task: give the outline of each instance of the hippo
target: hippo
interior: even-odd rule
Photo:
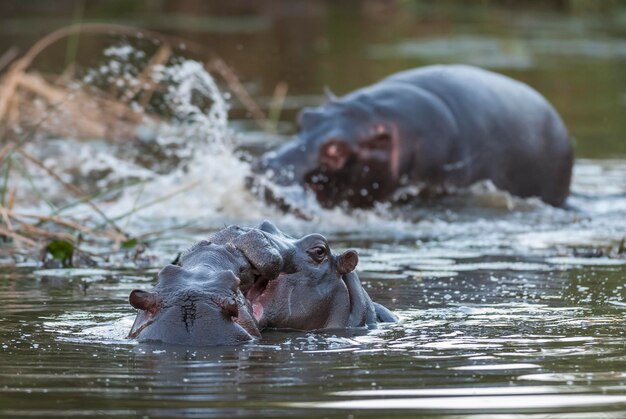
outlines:
[[[245,239],[249,235],[263,234],[278,251],[282,259],[282,265],[279,273],[274,278],[260,275],[244,293],[253,310],[253,315],[261,329],[268,328],[303,330],[336,329],[349,327],[376,327],[377,322],[397,322],[397,316],[380,304],[373,302],[362,286],[358,277],[354,271],[358,263],[358,253],[354,250],[348,250],[338,255],[333,253],[326,238],[319,234],[310,234],[298,239],[285,234],[269,221],[265,221],[255,229],[243,230],[238,227],[230,227],[217,234],[212,240],[218,243],[223,243],[242,233],[238,246],[241,250],[251,256],[255,250],[240,246],[254,246],[260,239]]]
[[[129,298],[130,304],[139,311],[128,337],[143,341],[156,341],[194,346],[242,344],[259,338],[261,329],[271,328],[301,330],[313,330],[358,327],[375,327],[378,322],[395,322],[398,318],[385,307],[372,301],[362,286],[354,270],[358,262],[357,251],[348,250],[338,256],[331,252],[327,241],[322,235],[312,234],[299,239],[288,236],[267,220],[256,228],[227,227],[195,245],[159,272],[157,284],[152,292],[133,290]]]
[[[269,178],[273,183],[283,186],[301,185],[313,192],[322,207],[344,206],[366,208],[378,202],[393,201],[404,190],[415,189],[427,196],[468,186],[482,180],[489,180],[498,188],[520,197],[536,197],[553,206],[562,206],[569,192],[573,160],[571,141],[566,128],[558,113],[543,96],[526,84],[496,73],[466,65],[433,65],[394,74],[370,86],[357,90],[339,98],[329,94],[327,102],[319,107],[302,109],[298,119],[300,129],[295,139],[261,156],[252,166],[253,175],[248,179],[249,186],[271,199],[281,198],[272,190],[268,190],[260,180]]]
[[[129,297],[130,304],[139,311],[128,337],[144,342],[149,341],[197,346],[218,345],[233,345],[251,341],[260,336],[260,332],[256,322],[252,315],[250,306],[240,290],[241,283],[262,272],[268,275],[274,275],[273,271],[265,271],[263,263],[258,267],[231,244],[217,245],[204,240],[178,256],[174,263],[166,266],[158,273],[158,282],[153,291],[133,290]],[[275,251],[272,256],[271,247],[265,246],[268,250],[267,257],[277,256]]]

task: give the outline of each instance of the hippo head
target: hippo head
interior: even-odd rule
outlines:
[[[314,192],[321,205],[328,208],[342,203],[352,207],[368,207],[388,197],[399,186],[399,147],[398,130],[395,124],[384,119],[384,110],[374,103],[370,103],[364,95],[352,94],[339,99],[333,99],[318,108],[305,108],[299,115],[300,130],[297,137],[276,150],[266,153],[253,166],[254,173],[264,174],[279,185],[299,184]]]
[[[253,231],[261,231],[279,252],[283,262],[280,271],[275,277],[259,276],[245,294],[252,307],[254,316],[261,328],[265,327],[287,329],[308,330],[330,328],[343,328],[349,326],[364,326],[365,309],[361,303],[366,296],[358,281],[354,282],[350,275],[358,263],[358,256],[355,250],[349,250],[339,255],[333,254],[325,237],[319,234],[313,234],[297,239],[284,234],[271,223],[266,221]]]
[[[246,302],[239,289],[239,280],[232,271],[224,271],[216,272],[209,268],[199,267],[189,270],[173,265],[167,265],[159,274],[159,283],[153,292],[138,290],[132,291],[129,298],[130,304],[139,311],[129,336],[140,341],[157,341],[165,343],[199,346],[212,345],[230,345],[242,343],[252,340],[259,332],[248,310]]]
[[[247,237],[247,246],[263,249],[258,255],[253,254],[245,255],[231,244],[220,245],[206,241],[201,241],[178,257],[176,262],[163,268],[158,275],[158,283],[152,292],[133,290],[129,298],[130,304],[139,311],[129,336],[140,341],[156,341],[188,345],[230,345],[247,342],[259,336],[259,330],[251,312],[250,306],[240,290],[251,285],[258,276],[275,276],[282,262],[274,248],[268,246],[264,236],[261,243],[255,241],[260,237]]]

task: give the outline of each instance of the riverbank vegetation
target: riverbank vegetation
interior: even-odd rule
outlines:
[[[131,144],[136,141],[142,126],[155,126],[166,123],[173,117],[161,103],[168,86],[153,77],[155,70],[179,59],[183,54],[202,63],[206,71],[234,95],[262,129],[272,130],[272,124],[229,66],[207,48],[173,37],[118,25],[94,24],[78,24],[59,29],[41,38],[20,57],[13,48],[0,55],[0,239],[0,258],[16,261],[35,258],[47,264],[70,266],[95,264],[97,260],[104,260],[113,253],[120,253],[134,260],[140,257],[150,237],[131,235],[124,226],[124,221],[142,209],[177,195],[177,190],[163,191],[163,196],[147,202],[139,202],[121,217],[108,215],[101,204],[137,182],[114,184],[107,189],[85,190],[72,182],[51,163],[35,156],[27,150],[30,143],[42,138],[71,138],[79,141],[104,140],[111,143]],[[126,45],[138,45],[141,59],[134,63],[132,74],[120,73],[99,81],[87,80],[90,74],[76,62],[70,62],[60,73],[40,72],[35,62],[59,41],[76,42],[80,36],[100,36],[105,44],[124,41]],[[60,202],[47,195],[45,188],[33,181],[32,171],[36,171],[65,192],[66,199]],[[24,211],[18,197],[29,195],[28,211]],[[89,209],[77,215],[71,211],[79,206]]]

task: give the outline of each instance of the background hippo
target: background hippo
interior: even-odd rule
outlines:
[[[567,130],[557,112],[540,94],[525,84],[495,73],[466,65],[437,65],[402,72],[340,98],[330,97],[328,102],[320,107],[303,109],[299,117],[300,131],[297,138],[273,152],[266,153],[255,165],[254,172],[267,174],[279,185],[301,184],[312,190],[323,206],[330,207],[344,202],[353,207],[367,207],[378,201],[389,200],[399,187],[413,185],[432,190],[467,186],[479,180],[489,179],[499,188],[522,197],[536,196],[554,206],[562,205],[569,192],[573,154]]]

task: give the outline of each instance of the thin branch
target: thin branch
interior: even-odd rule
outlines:
[[[2,162],[7,155],[10,154],[14,147],[14,144],[10,142],[6,144],[0,149],[0,162]]]
[[[17,241],[23,242],[32,247],[37,246],[38,243],[18,233],[9,230],[1,226],[0,227],[0,236],[4,236],[9,237]]]
[[[158,33],[128,26],[110,24],[84,23],[64,27],[50,33],[39,40],[19,59],[14,62],[5,75],[3,88],[0,92],[0,123],[5,116],[9,100],[13,96],[18,84],[19,76],[24,73],[38,55],[48,47],[63,38],[76,33],[108,33],[136,37],[142,35],[173,45],[184,44],[187,50],[200,55],[205,55],[207,48],[200,44],[188,41],[178,37]],[[213,68],[222,76],[234,93],[263,128],[267,127],[265,115],[243,86],[233,71],[218,57],[211,53],[209,68]]]
[[[14,46],[10,48],[1,56],[0,57],[0,71],[14,60],[19,54],[19,49]]]
[[[219,58],[214,58],[206,64],[207,71],[215,71],[224,79],[229,87],[237,97],[242,104],[246,107],[257,123],[260,127],[266,130],[271,130],[271,127],[268,122],[265,114],[247,91],[235,73],[224,61]]]
[[[81,198],[86,195],[77,187],[65,181],[56,173],[42,162],[24,150],[20,148],[16,151],[30,161],[42,169],[58,182],[60,183],[68,190],[77,197]],[[125,233],[117,226],[115,222],[108,217],[95,203],[88,199],[85,202],[105,220],[106,224],[108,224],[122,236],[127,237]]]
[[[33,214],[18,213],[13,211],[6,211],[7,215],[21,222],[24,222],[19,218],[30,218],[38,220],[39,222],[46,221],[84,233],[98,237],[99,236],[105,237],[115,241],[123,241],[127,238],[114,231],[100,230],[98,231],[82,225],[77,222],[71,221],[71,220],[56,216],[48,216]],[[3,207],[0,207],[0,211],[2,211]]]
[[[67,233],[61,232],[54,232],[40,228],[30,224],[25,223],[27,224],[23,224],[21,229],[23,233],[27,233],[33,235],[37,237],[44,237],[56,240],[62,240],[74,243],[76,242],[76,238],[72,235]]]

